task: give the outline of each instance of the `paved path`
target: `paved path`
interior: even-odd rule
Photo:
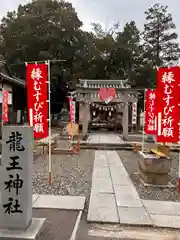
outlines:
[[[113,133],[102,133],[98,134],[94,133],[95,134],[91,133],[88,137],[87,142],[93,144],[120,144],[124,143],[124,142],[121,137],[117,134]]]
[[[89,207],[87,220],[90,222],[119,223],[123,224],[136,225],[145,225],[163,227],[167,227],[180,228],[180,203],[170,202],[141,200],[125,168],[122,163],[120,158],[116,151],[96,151],[95,155],[92,182],[92,187]]]

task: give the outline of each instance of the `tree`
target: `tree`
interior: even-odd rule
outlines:
[[[12,63],[13,62],[26,61],[41,60],[41,52],[47,52],[50,58],[60,59],[64,59],[68,60],[73,58],[74,53],[77,49],[78,42],[78,38],[80,35],[79,29],[82,25],[81,21],[79,20],[75,11],[70,3],[62,1],[43,0],[37,0],[23,6],[19,5],[17,12],[9,12],[6,17],[3,18],[1,26],[1,35],[3,38],[3,43],[1,46],[1,52],[5,57],[8,60]]]
[[[51,89],[53,89],[52,98],[52,102],[55,95],[57,98],[53,100],[58,102],[58,95],[61,102],[63,100],[59,97],[67,94],[61,91],[68,90],[64,87],[66,79],[71,80],[75,62],[78,66],[79,57],[84,47],[83,43],[84,39],[83,33],[81,29],[82,23],[78,18],[75,10],[69,2],[53,0],[37,0],[23,6],[19,4],[18,11],[8,12],[6,17],[3,18],[1,26],[1,37],[0,52],[5,58],[13,70],[20,78],[25,78],[25,61],[34,61],[50,59],[51,60],[55,59],[66,60],[65,62],[52,64],[51,69],[52,75],[51,73],[52,84]],[[58,91],[58,93],[54,92]]]
[[[119,27],[119,23],[114,24],[113,26],[105,31],[103,29],[101,25],[99,24],[94,23],[92,24],[94,35],[94,40],[95,44],[96,56],[94,63],[95,65],[96,63],[96,78],[104,79],[108,79],[111,78],[111,56],[115,47],[115,36],[117,31]]]
[[[179,45],[177,42],[177,37],[178,37],[176,32],[174,32],[175,28],[175,24],[173,22],[172,16],[168,11],[168,7],[166,6],[162,6],[158,4],[156,4],[151,7],[145,12],[146,18],[147,23],[144,26],[144,31],[143,35],[145,55],[144,56],[145,59],[154,66],[158,66],[172,64],[176,64],[179,59],[180,55],[180,50]]]
[[[123,79],[128,78],[130,83],[135,85],[136,84],[136,80],[137,70],[139,67],[141,63],[142,59],[142,47],[140,43],[140,33],[136,26],[135,22],[131,21],[130,23],[126,23],[122,31],[116,33],[115,42],[115,46],[112,52],[111,57],[111,71],[112,73],[116,73],[116,75]]]

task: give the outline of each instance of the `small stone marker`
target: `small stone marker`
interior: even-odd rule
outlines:
[[[12,234],[16,230],[22,231],[21,233],[26,230],[26,234],[29,226],[32,230],[32,225],[34,222],[32,218],[32,178],[33,148],[33,144],[32,140],[33,136],[33,131],[31,127],[25,126],[4,126],[2,133],[2,161],[0,179],[0,190],[1,194],[0,211],[0,238],[1,240],[3,230],[11,230]],[[5,239],[7,237],[3,235]],[[7,236],[11,239],[9,235]]]

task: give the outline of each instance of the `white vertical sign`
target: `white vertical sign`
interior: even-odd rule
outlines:
[[[133,102],[135,103],[132,103],[132,123],[133,125],[137,124],[137,102]]]
[[[1,194],[0,219],[0,228],[5,229],[26,229],[32,221],[32,178],[33,146],[33,131],[31,127],[25,126],[4,126],[2,130],[2,162],[0,180],[1,186],[0,190]]]
[[[75,124],[76,120],[76,102],[74,101],[72,101],[72,120]]]

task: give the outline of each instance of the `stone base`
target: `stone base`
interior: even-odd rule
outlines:
[[[38,239],[38,237],[40,233],[42,230],[42,228],[46,219],[44,218],[33,218],[32,221],[31,225],[25,231],[21,230],[6,230],[0,229],[0,240],[34,240]]]
[[[167,185],[163,185],[151,184],[148,183],[143,180],[139,173],[135,172],[137,173],[134,173],[134,175],[138,175],[140,181],[143,185],[145,187],[157,188],[168,189],[174,189],[178,187],[174,185],[170,182],[169,181]]]
[[[138,172],[140,176],[143,180],[146,183],[154,185],[168,185],[168,181],[169,177],[167,173],[163,174],[153,173],[148,172],[144,172],[140,167],[139,165],[138,167]]]

